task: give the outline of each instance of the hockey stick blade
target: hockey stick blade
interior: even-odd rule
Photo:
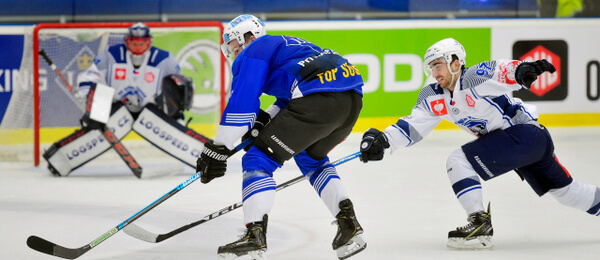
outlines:
[[[147,230],[134,223],[128,226],[124,230],[125,233],[135,238],[152,243],[159,243],[176,235],[192,228],[221,216],[239,208],[242,207],[242,202],[238,202],[225,207],[220,210],[210,214],[197,221],[187,224],[167,233],[161,234],[154,233]],[[305,176],[301,175],[277,186],[275,191],[279,191],[303,180]],[[339,159],[331,163],[332,165],[336,166],[356,158],[360,157],[360,151]]]
[[[37,236],[30,236],[27,240],[27,245],[31,248],[40,252],[48,254],[57,256],[68,259],[74,259],[78,257],[84,253],[89,250],[88,245],[77,249],[64,248],[64,247],[57,245],[49,241],[44,239]]]
[[[27,240],[27,244],[30,248],[39,252],[51,255],[68,259],[74,259],[79,257],[110,237],[134,222],[136,220],[169,198],[195,181],[200,178],[201,172],[198,172],[170,191],[144,208],[88,244],[78,248],[67,248],[59,245],[37,236],[30,236]],[[252,143],[252,139],[247,139],[233,149],[230,155],[232,155],[241,150]]]

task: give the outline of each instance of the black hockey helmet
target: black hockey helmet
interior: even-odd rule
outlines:
[[[172,74],[163,78],[162,83],[162,91],[160,95],[156,97],[156,103],[158,107],[169,116],[172,117],[178,114],[178,112],[182,112],[190,109],[192,105],[195,88],[193,81],[190,77],[178,74]]]

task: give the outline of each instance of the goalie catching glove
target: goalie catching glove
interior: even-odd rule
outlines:
[[[360,160],[365,163],[369,161],[378,161],[383,159],[385,149],[390,147],[386,134],[374,128],[370,128],[363,134],[363,138],[360,145],[360,153],[361,151]]]
[[[200,157],[197,161],[196,171],[201,173],[200,179],[202,183],[209,183],[212,179],[224,176],[226,170],[227,164],[227,160],[231,152],[229,149],[222,145],[216,145],[210,142],[206,142],[202,151]]]
[[[532,62],[521,62],[516,69],[515,78],[518,83],[523,86],[529,89],[538,76],[545,72],[555,73],[556,69],[551,63],[544,59],[543,60],[539,60]]]

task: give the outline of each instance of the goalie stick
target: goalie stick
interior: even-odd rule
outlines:
[[[119,224],[88,244],[78,248],[67,248],[37,236],[30,236],[27,240],[27,245],[32,249],[47,254],[68,259],[75,259],[87,252],[133,222],[169,198],[195,181],[200,178],[201,172],[198,172],[164,195],[127,219]],[[231,151],[230,156],[252,143],[252,139],[248,138],[237,146]]]
[[[121,158],[131,170],[134,175],[138,178],[141,179],[143,169],[142,168],[116,136],[115,136],[111,130],[105,126],[101,130],[108,141]],[[79,99],[77,92],[73,88],[50,58],[43,49],[38,52],[46,61],[49,65],[51,69],[55,71],[55,72],[76,98]]]
[[[138,239],[153,243],[157,243],[161,242],[187,230],[221,216],[239,208],[244,204],[241,202],[237,202],[210,214],[197,221],[187,224],[167,233],[161,234],[157,234],[146,230],[135,224],[130,225],[123,230],[127,234]],[[302,175],[276,186],[276,191],[279,191],[290,186],[302,181],[305,177]],[[339,159],[333,162],[332,165],[336,166],[356,158],[360,156],[360,151]]]

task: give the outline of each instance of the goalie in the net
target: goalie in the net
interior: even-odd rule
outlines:
[[[192,79],[183,75],[177,61],[169,52],[152,46],[152,35],[148,26],[142,23],[137,23],[128,28],[124,43],[110,46],[96,56],[94,64],[78,78],[78,94],[82,97],[86,97],[86,110],[81,121],[82,128],[54,143],[42,156],[48,163],[48,168],[54,175],[64,176],[108,150],[111,146],[102,133],[106,129],[111,130],[119,140],[123,138],[132,130],[157,147],[194,168],[200,151],[206,141],[205,137],[188,128],[184,120],[183,112],[191,107],[194,90]],[[98,115],[104,115],[105,120],[99,119]]]

